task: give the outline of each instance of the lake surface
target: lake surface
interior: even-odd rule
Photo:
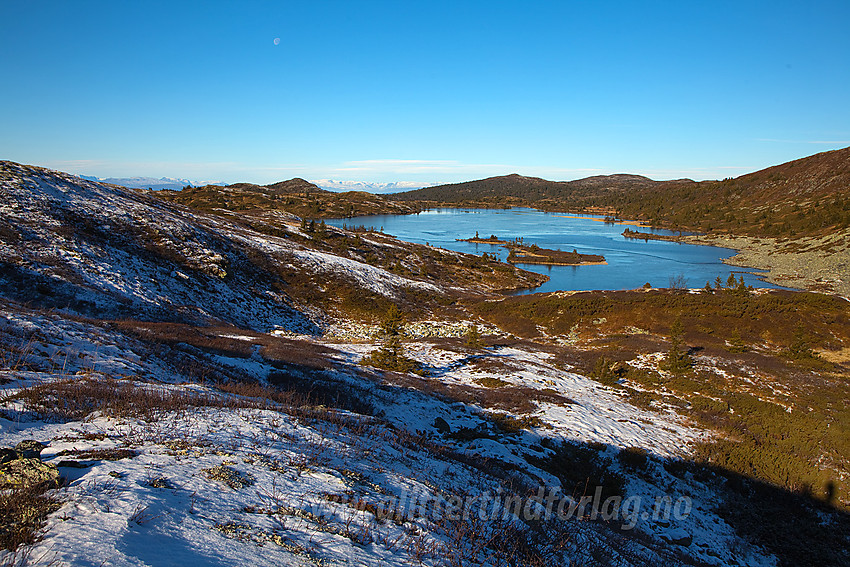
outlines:
[[[327,220],[328,225],[371,226],[409,242],[424,243],[460,252],[497,254],[503,261],[507,256],[507,250],[497,245],[467,243],[455,240],[473,237],[477,231],[480,237],[485,238],[493,234],[505,241],[522,236],[524,244],[589,254],[602,254],[609,265],[551,266],[518,264],[522,268],[551,276],[550,280],[533,292],[547,292],[563,290],[610,290],[639,288],[648,282],[655,287],[670,287],[671,277],[684,276],[687,287],[698,288],[719,276],[725,282],[731,272],[743,276],[746,283],[755,287],[779,287],[758,279],[759,270],[724,265],[721,261],[736,253],[730,249],[662,241],[627,239],[621,234],[629,226],[602,222],[602,218],[584,214],[580,219],[564,213],[549,213],[525,208],[503,209],[435,209],[411,215],[383,215]],[[676,232],[632,227],[633,230],[672,235]]]

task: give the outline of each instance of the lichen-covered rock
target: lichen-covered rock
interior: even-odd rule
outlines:
[[[148,485],[153,488],[166,489],[171,488],[171,484],[166,477],[159,476],[161,477],[156,477],[148,479]]]
[[[18,453],[14,449],[8,448],[0,448],[0,464],[4,464],[10,461],[18,459]]]
[[[60,476],[58,468],[54,464],[43,463],[39,458],[25,458],[10,461],[0,465],[0,490],[22,486],[46,486],[52,488],[58,487],[60,483]]]
[[[29,439],[22,441],[15,446],[15,450],[21,459],[40,459],[40,454],[46,446],[38,441]]]
[[[234,489],[240,489],[254,484],[255,480],[251,475],[240,472],[223,464],[211,468],[202,470],[205,476],[211,480],[219,481]]]

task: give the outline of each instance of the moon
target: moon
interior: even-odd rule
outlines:
[[[281,40],[279,39],[281,38],[274,38],[273,42],[275,46],[279,45]]]

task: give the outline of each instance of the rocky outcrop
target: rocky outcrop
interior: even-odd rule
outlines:
[[[0,489],[7,489],[25,486],[43,486],[49,488],[59,487],[60,482],[59,471],[55,465],[41,462],[40,453],[45,447],[42,443],[32,440],[27,440],[18,444],[14,449],[6,448],[0,449]]]

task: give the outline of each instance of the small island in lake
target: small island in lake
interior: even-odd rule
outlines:
[[[626,228],[622,234],[625,238],[636,239],[641,239],[645,241],[651,240],[670,241],[676,242],[681,240],[680,236],[665,235],[636,231]]]
[[[603,255],[582,254],[574,250],[570,252],[541,248],[535,244],[528,246],[517,244],[510,244],[505,246],[510,252],[506,262],[514,264],[518,263],[529,264],[558,265],[604,265],[607,263]]]
[[[466,239],[456,239],[456,241],[468,242],[473,243],[483,244],[502,245],[507,245],[508,241],[499,239],[496,235],[491,234],[489,238],[483,238],[479,237],[477,230],[474,237]]]
[[[456,239],[456,241],[483,244],[499,245],[509,250],[506,262],[513,264],[571,265],[589,264],[593,265],[608,264],[603,255],[580,254],[576,249],[570,252],[542,248],[535,244],[527,245],[523,244],[523,238],[519,237],[511,241],[499,239],[496,235],[491,234],[489,238],[481,238],[477,230],[475,236],[467,239]]]

